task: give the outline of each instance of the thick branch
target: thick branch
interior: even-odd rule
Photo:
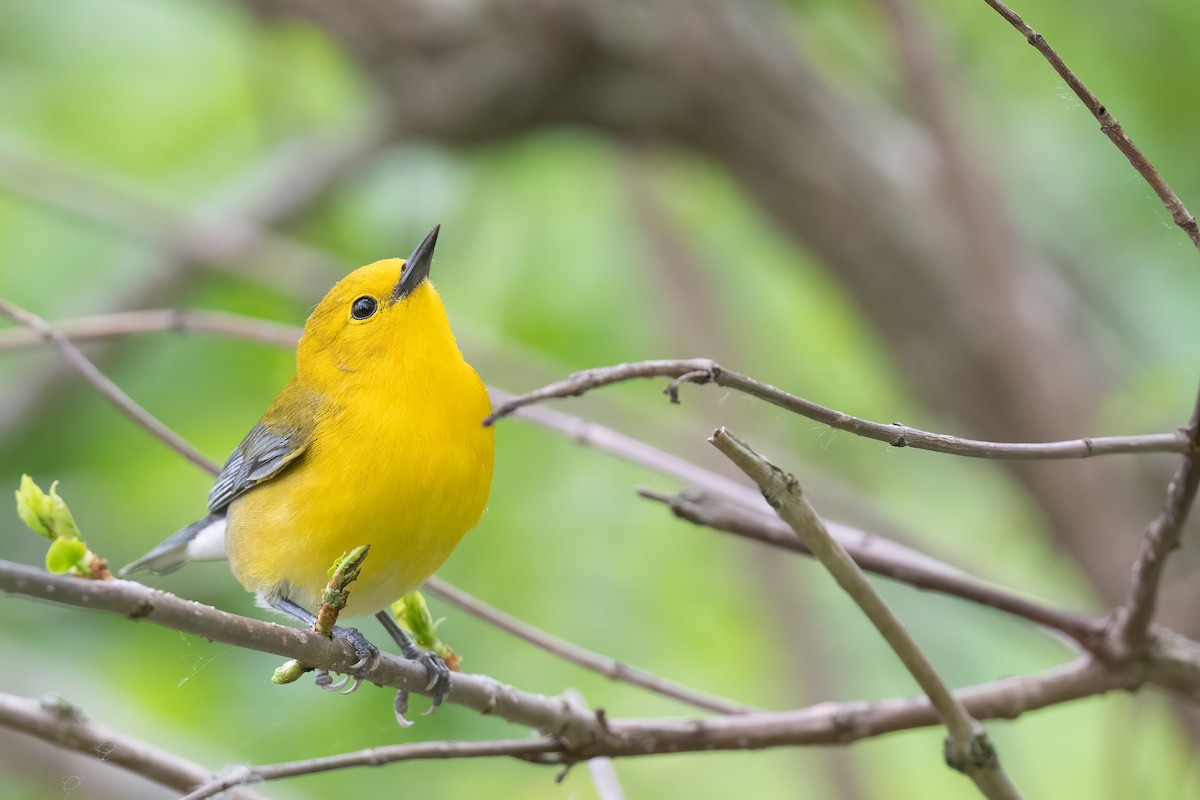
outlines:
[[[795,711],[705,718],[698,720],[611,720],[610,731],[619,736],[654,738],[644,745],[657,748],[660,753],[734,749],[759,749],[778,746],[846,744],[896,731],[939,724],[939,719],[926,696],[870,702],[823,703]],[[955,697],[975,719],[1014,719],[1027,712],[1120,688],[1120,678],[1087,655],[1069,664],[1027,676],[1008,678],[988,684],[956,690]]]
[[[145,621],[212,640],[299,660],[303,664],[347,674],[359,657],[342,640],[326,638],[310,630],[297,629],[234,615],[129,581],[89,581],[48,574],[30,567],[0,560],[0,591],[117,614],[135,621]],[[483,676],[457,673],[445,700],[561,737],[569,743],[588,743],[603,734],[596,719],[582,710],[569,707],[559,699],[527,693]],[[429,696],[427,672],[423,664],[384,654],[367,670],[365,678],[371,682]]]
[[[824,703],[801,710],[695,718],[603,721],[560,698],[526,693],[481,675],[457,674],[447,700],[558,736],[571,757],[628,756],[691,751],[756,749],[781,746],[844,743],[938,723],[926,698],[895,699],[869,703]],[[240,617],[123,580],[95,582],[48,574],[23,565],[0,561],[0,591],[116,614],[228,644],[292,658],[333,671],[345,671],[358,657],[346,646],[308,631]],[[1127,674],[1085,656],[1069,665],[1031,675],[959,690],[955,694],[976,719],[1015,718],[1025,712],[1121,688],[1130,682]],[[1200,645],[1178,637],[1154,634],[1149,677],[1182,692],[1200,692]],[[422,666],[384,654],[367,676],[373,682],[424,694],[427,676]]]
[[[87,718],[79,708],[60,698],[45,697],[36,700],[0,693],[0,724],[21,733],[37,737],[53,744],[120,767],[164,786],[183,792],[211,780],[211,772],[199,765]],[[260,795],[244,789],[236,789],[230,796],[244,800],[260,800]]]
[[[904,625],[871,585],[862,570],[829,533],[802,491],[795,477],[782,471],[725,429],[719,428],[709,441],[760,487],[766,500],[792,528],[817,559],[855,602],[882,636],[928,698],[949,734],[946,744],[946,762],[970,777],[985,796],[1002,800],[1014,800],[1021,796],[1002,767],[985,731],[950,690]]]
[[[831,427],[898,447],[907,447],[967,457],[1032,460],[1085,458],[1102,455],[1125,453],[1189,453],[1195,448],[1185,432],[1089,438],[1053,442],[1017,443],[980,441],[920,430],[896,423],[886,424],[870,421],[822,406],[723,367],[708,359],[680,359],[634,362],[586,370],[572,374],[569,378],[513,398],[497,407],[487,421],[489,425],[518,409],[551,398],[574,397],[603,386],[640,378],[670,377],[674,379],[665,391],[675,403],[681,383],[710,383],[737,390]]]

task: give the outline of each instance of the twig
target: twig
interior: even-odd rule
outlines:
[[[751,707],[702,693],[563,640],[488,605],[446,582],[434,577],[426,581],[425,588],[429,593],[482,620],[560,658],[618,681],[641,687],[655,693],[698,708],[723,714],[736,714],[756,710]]]
[[[870,584],[862,570],[828,532],[803,493],[795,477],[781,471],[724,428],[719,428],[709,441],[758,484],[768,502],[793,529],[870,620],[925,693],[948,731],[945,754],[947,763],[970,777],[987,798],[1011,800],[1021,796],[1003,769],[985,731],[947,687],[903,624]]]
[[[1184,432],[1089,438],[1039,443],[1010,443],[973,440],[921,430],[897,423],[888,425],[859,418],[814,403],[725,368],[708,359],[680,359],[634,362],[576,372],[567,379],[513,398],[497,407],[485,423],[491,424],[521,408],[547,399],[577,396],[606,385],[641,378],[669,377],[674,379],[664,391],[676,402],[679,386],[685,382],[704,384],[709,382],[746,393],[777,406],[837,429],[899,447],[909,447],[960,456],[997,459],[1065,459],[1124,453],[1188,453],[1194,448]]]
[[[1126,157],[1130,163],[1155,192],[1177,226],[1183,230],[1196,247],[1200,250],[1200,229],[1195,218],[1146,157],[1128,136],[1121,125],[1091,91],[1086,87],[1042,36],[1033,29],[1015,12],[999,0],[984,0],[1028,40],[1030,44],[1047,60],[1056,72],[1067,84],[1100,124],[1100,129]]]
[[[79,708],[61,698],[47,695],[37,700],[0,692],[0,725],[117,766],[161,785],[184,792],[211,779],[211,771],[186,759],[87,718]],[[246,789],[236,789],[231,795],[242,800],[261,800],[261,796]]]
[[[494,741],[436,741],[402,744],[365,749],[333,756],[234,769],[222,777],[210,780],[184,796],[181,800],[202,800],[244,784],[262,782],[356,767],[377,767],[404,761],[421,760],[434,760],[506,756],[527,760],[564,750],[562,743],[546,739],[514,739]]]
[[[559,737],[572,758],[619,757],[667,753],[844,743],[935,724],[939,721],[926,697],[900,698],[876,702],[824,703],[801,710],[690,718],[600,720],[560,698],[527,693],[484,676],[460,672],[447,697],[448,701]],[[296,659],[335,672],[345,672],[357,658],[350,647],[308,631],[241,617],[120,579],[101,583],[51,575],[27,566],[0,560],[0,591],[118,615],[235,646]],[[1130,682],[1126,666],[1106,664],[1086,655],[1072,663],[1042,672],[958,690],[955,695],[976,718],[1015,718],[1026,712],[1126,687]],[[1200,691],[1200,644],[1152,629],[1151,666],[1144,678],[1187,694]],[[369,679],[378,684],[424,693],[427,676],[422,666],[384,653],[370,671]]]
[[[349,585],[359,578],[362,565],[369,553],[370,545],[361,545],[353,549],[339,560],[329,579],[328,583],[323,593],[316,618],[313,624],[313,630],[327,637],[332,636],[334,627],[340,613],[344,608],[349,598]]]
[[[1013,615],[1065,634],[1086,649],[1095,650],[1100,646],[1104,625],[1103,620],[1048,606],[1004,588],[986,582],[940,564],[914,560],[897,560],[893,554],[879,552],[872,541],[861,542],[849,537],[834,537],[863,570],[887,577],[921,590],[929,590],[956,597]],[[768,517],[721,501],[701,491],[689,490],[676,494],[668,494],[640,487],[638,495],[667,505],[676,516],[694,523],[798,553],[811,556],[812,552],[787,524],[775,517]]]
[[[124,334],[158,332],[200,333],[261,342],[282,347],[295,347],[302,331],[297,327],[241,315],[222,312],[181,309],[158,309],[101,314],[52,322],[49,327],[74,342],[104,339]],[[20,328],[0,329],[0,352],[12,351],[47,342],[46,337],[32,330]]]
[[[65,337],[51,328],[43,319],[0,297],[0,313],[36,333],[45,341],[55,346],[79,373],[117,409],[136,424],[149,432],[192,463],[215,475],[219,469],[216,465],[138,404],[105,375],[73,344]]]
[[[1135,563],[1130,587],[1125,603],[1114,615],[1112,642],[1122,656],[1129,657],[1135,654],[1145,646],[1147,634],[1154,615],[1164,566],[1170,553],[1179,547],[1184,525],[1200,485],[1200,451],[1195,451],[1183,457],[1168,487],[1167,496],[1162,510],[1145,531],[1141,550]],[[1200,397],[1198,395],[1187,430],[1189,440],[1200,448]]]

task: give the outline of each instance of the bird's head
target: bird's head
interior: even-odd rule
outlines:
[[[297,352],[298,373],[320,384],[335,381],[347,374],[382,374],[410,368],[420,368],[430,360],[445,357],[447,346],[460,358],[441,300],[428,278],[439,227],[435,227],[420,243],[407,260],[386,259],[359,268],[338,282],[323,298],[307,320]]]

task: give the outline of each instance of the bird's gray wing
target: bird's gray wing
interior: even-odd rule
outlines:
[[[223,558],[227,508],[231,502],[246,491],[278,474],[305,452],[313,437],[319,397],[303,391],[294,380],[286,387],[274,404],[234,450],[221,471],[209,495],[208,516],[178,531],[144,556],[121,570],[121,576],[146,569],[161,574],[174,571],[190,560],[207,560]]]
[[[301,421],[294,423],[267,421],[270,413],[251,430],[229,457],[209,494],[209,512],[223,511],[236,498],[255,486],[273,477],[304,453],[312,440],[315,427],[315,400],[309,412],[297,416]]]

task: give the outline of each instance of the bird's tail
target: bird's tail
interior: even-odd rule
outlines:
[[[210,514],[178,531],[140,558],[119,570],[120,577],[146,570],[160,575],[175,571],[189,561],[218,560],[226,558],[224,542],[225,538],[226,514],[222,511]]]

